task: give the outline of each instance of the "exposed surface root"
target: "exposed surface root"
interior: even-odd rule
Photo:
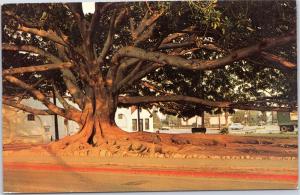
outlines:
[[[111,134],[107,137],[102,138],[97,140],[96,144],[89,144],[80,138],[80,133],[49,144],[48,149],[58,154],[67,155],[77,154],[82,153],[82,155],[87,155],[87,154],[95,156],[110,156],[114,155],[121,156],[159,156],[163,157],[170,156],[178,150],[178,146],[171,141],[164,143],[158,134],[146,133],[124,133],[120,134],[119,132],[116,134]]]
[[[80,142],[80,139],[72,143],[71,140],[75,140],[75,136],[69,136],[72,138],[67,138],[50,144],[50,146],[26,147],[16,145],[4,147],[4,155],[12,155],[11,152],[15,152],[14,149],[19,151],[15,154],[25,155],[68,156],[73,157],[82,156],[95,158],[110,157],[129,157],[162,158],[195,158],[206,159],[206,158],[227,160],[230,159],[242,159],[249,160],[254,159],[258,160],[263,159],[268,159],[297,160],[298,152],[298,144],[297,137],[277,137],[261,136],[263,137],[251,136],[211,135],[189,134],[178,134],[174,135],[164,134],[142,133],[125,133],[125,136],[118,136],[118,139],[103,138],[96,144],[90,144],[86,142]],[[71,144],[65,144],[69,142]]]
[[[274,138],[262,137],[256,137],[221,135],[183,134],[175,134],[177,135],[151,133],[143,132],[130,133],[115,131],[117,132],[112,132],[107,136],[102,136],[94,143],[88,143],[78,135],[70,136],[63,139],[57,142],[51,143],[48,147],[52,153],[57,155],[76,156],[111,157],[109,156],[136,157],[174,158],[205,158],[209,156],[216,159],[223,155],[225,160],[233,156],[233,157],[240,156],[240,159],[249,159],[253,156],[257,156],[260,158],[270,155],[275,156],[296,156],[297,152],[297,147],[288,147],[283,150],[282,145],[293,144],[289,138],[284,139],[282,138],[274,140]],[[254,150],[254,147],[256,152],[249,152]]]

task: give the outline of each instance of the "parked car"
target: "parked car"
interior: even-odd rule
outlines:
[[[229,126],[229,130],[242,130],[244,127],[245,126],[240,123],[233,123]]]
[[[206,131],[206,128],[193,128],[191,129],[192,133],[204,133],[205,135]]]
[[[297,130],[298,124],[298,112],[277,112],[277,118],[279,127],[281,132],[293,132],[296,128]]]

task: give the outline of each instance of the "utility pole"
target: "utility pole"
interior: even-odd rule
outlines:
[[[272,125],[274,124],[274,111],[271,111],[271,115]]]
[[[221,118],[220,114],[218,114],[218,118],[219,126],[219,130],[221,130]]]
[[[58,125],[58,117],[56,113],[54,116],[55,133],[55,139],[56,141],[59,140],[59,136]],[[54,88],[52,89],[53,95],[53,102],[56,107],[56,98]]]
[[[204,116],[205,114],[203,110],[201,113],[201,121],[202,119],[201,123],[201,127],[204,128],[205,128],[205,123],[204,125],[205,121]]]
[[[140,124],[140,106],[137,106],[137,119],[138,131],[141,131]]]

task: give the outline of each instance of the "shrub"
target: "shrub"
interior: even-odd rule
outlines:
[[[223,128],[222,130],[221,128],[220,134],[228,134],[229,132],[228,128]]]

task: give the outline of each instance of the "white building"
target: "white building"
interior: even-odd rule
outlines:
[[[41,142],[45,143],[55,139],[55,130],[54,115],[34,115],[18,109],[5,105],[4,104],[2,108],[3,124],[3,131],[10,139],[4,141],[9,142]],[[59,138],[65,137],[67,135],[71,135],[75,133],[79,130],[79,125],[75,122],[64,118],[58,115],[58,122]],[[27,106],[38,109],[47,109],[47,107],[40,102],[32,98],[27,99],[23,99],[20,103]],[[66,100],[67,102],[77,108],[77,105],[67,99]],[[57,99],[57,106],[63,107]],[[43,138],[34,139],[38,137],[42,137]],[[15,115],[17,117],[12,117]],[[52,102],[52,99],[49,100]]]
[[[122,129],[126,131],[131,132],[138,131],[138,109],[135,107],[133,106],[129,108],[118,108],[116,112],[115,119],[117,125]],[[153,118],[149,110],[141,109],[140,112],[140,130],[143,131],[153,132]]]
[[[215,115],[205,114],[204,118],[208,121],[204,122],[208,124],[205,125],[210,127],[212,126],[215,127],[219,125],[219,122],[221,126],[227,125],[226,124],[226,120],[225,113],[223,113],[219,115]],[[193,116],[195,117],[190,118],[187,120],[181,120],[181,125],[185,126],[189,126],[194,125],[198,126],[198,127],[202,125],[202,117],[198,116]],[[231,118],[232,120],[232,116],[228,116],[227,123],[227,124],[231,124],[232,123]]]
[[[45,131],[44,127],[43,126],[41,118],[38,116],[36,116],[33,121],[31,115],[28,114],[22,111],[12,107],[10,107],[6,105],[2,105],[2,138],[3,144],[14,143],[14,142],[29,143],[40,143],[47,142],[49,139],[49,133]]]
[[[2,106],[3,128],[2,127],[3,137],[3,142],[4,144],[16,142],[37,143],[45,143],[49,142],[55,138],[55,130],[54,115],[34,115],[26,112],[3,104]],[[118,108],[116,112],[115,119],[117,125],[122,129],[129,132],[137,131],[137,109],[133,107],[129,108]],[[58,115],[58,123],[59,137],[60,139],[68,135],[74,134],[81,129],[76,122],[64,118]],[[140,112],[140,130],[146,131],[153,132],[153,119],[150,113],[146,110],[142,109]],[[32,98],[21,100],[21,104],[32,107],[38,109],[48,109],[42,103]],[[78,108],[78,106],[72,102],[67,99],[66,100],[68,103]],[[57,106],[63,107],[57,99]]]

